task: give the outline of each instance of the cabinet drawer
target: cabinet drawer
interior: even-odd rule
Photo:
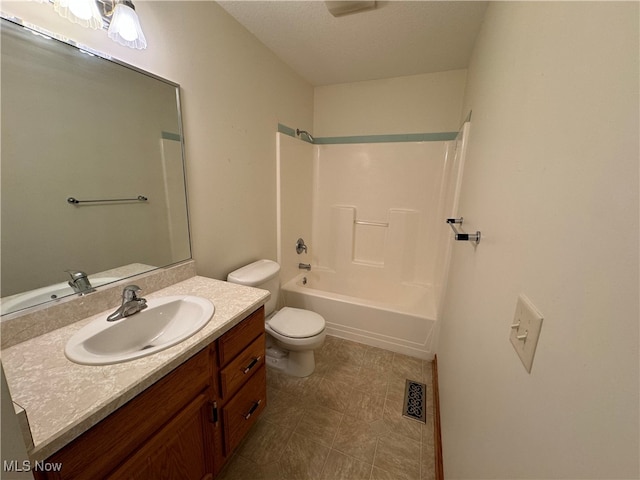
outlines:
[[[228,455],[236,448],[244,436],[257,419],[266,406],[266,368],[263,364],[240,390],[223,408],[223,419],[225,438],[225,454]]]
[[[264,324],[264,307],[261,307],[221,337],[218,341],[219,365],[223,367],[244,349],[249,344],[257,337],[265,331]]]
[[[263,333],[224,368],[220,371],[220,388],[222,399],[230,398],[254,373],[258,371],[265,361],[265,334]]]

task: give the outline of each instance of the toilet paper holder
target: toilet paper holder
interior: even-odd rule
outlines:
[[[471,234],[460,232],[456,228],[455,224],[462,225],[463,223],[463,217],[458,218],[447,218],[446,223],[450,225],[455,235],[455,240],[460,241],[470,241],[475,242],[476,245],[480,243],[481,235],[481,231],[476,231],[476,234]]]

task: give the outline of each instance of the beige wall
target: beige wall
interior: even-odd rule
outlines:
[[[499,2],[490,5],[469,68],[465,108],[474,110],[459,211],[470,228],[482,230],[482,241],[476,250],[465,244],[455,246],[438,352],[445,468],[448,479],[583,478],[599,479],[638,478],[639,445],[638,266],[639,211],[638,4],[599,2],[533,3]],[[508,340],[518,294],[525,293],[545,317],[531,375],[526,372]]]
[[[395,134],[458,131],[462,118],[462,104],[466,79],[466,70],[455,70],[446,72],[400,77],[370,81],[316,87],[314,97],[314,129],[312,133],[317,137],[338,136]]]
[[[74,25],[55,14],[51,5],[32,2],[2,2],[2,10],[48,29],[68,36],[77,41],[180,84],[182,88],[184,127],[193,252],[199,274],[222,279],[232,269],[259,258],[276,258],[276,133],[278,122],[310,130],[313,119],[313,88],[278,59],[215,3],[210,1],[147,2],[139,1],[136,6],[149,45],[146,50],[138,51],[123,47],[108,39],[105,31],[97,32]]]

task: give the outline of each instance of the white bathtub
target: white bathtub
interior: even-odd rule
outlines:
[[[286,306],[304,308],[318,313],[324,317],[327,325],[327,333],[342,338],[429,360],[433,358],[432,345],[436,320],[436,310],[434,290],[430,286],[402,283],[393,285],[359,279],[341,279],[334,272],[315,269],[300,275],[282,286],[282,291]]]

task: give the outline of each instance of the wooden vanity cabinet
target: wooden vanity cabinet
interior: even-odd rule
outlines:
[[[266,378],[264,362],[264,309],[261,307],[221,337],[47,459],[46,462],[63,464],[60,472],[33,471],[36,480],[53,479],[123,479],[212,480],[266,405]]]

